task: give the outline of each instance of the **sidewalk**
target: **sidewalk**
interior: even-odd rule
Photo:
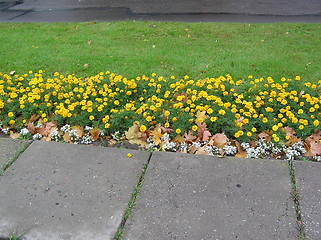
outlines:
[[[206,22],[245,22],[249,23],[256,22],[321,22],[321,5],[319,0],[269,0],[265,1],[251,0],[201,0],[197,1],[193,0],[164,0],[160,1],[152,0],[120,0],[116,1],[110,0],[28,0],[21,1],[8,0],[0,0],[0,22],[42,22],[97,21],[121,21],[125,20],[160,21]]]
[[[209,156],[161,152],[150,152],[39,141],[29,142],[4,138],[0,138],[0,166],[4,166],[6,162],[14,162],[0,177],[0,239],[12,233],[25,233],[23,240],[46,240],[113,239],[117,231],[122,230],[124,239],[245,239],[298,239],[299,233],[296,210],[301,210],[305,228],[301,233],[306,235],[307,239],[320,239],[321,205],[321,185],[320,178],[321,164],[313,162],[294,162],[294,177],[291,181],[289,164],[285,161],[258,159],[220,158]],[[294,178],[301,202],[294,202],[291,196]],[[131,153],[132,157],[127,157],[127,153]]]

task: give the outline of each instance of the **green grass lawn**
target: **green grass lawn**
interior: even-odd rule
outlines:
[[[321,38],[321,24],[293,24],[287,23],[265,24],[200,23],[125,22],[102,22],[90,23],[0,23],[0,49],[1,55],[0,72],[18,71],[16,73],[24,73],[30,70],[44,70],[48,73],[58,71],[62,73],[74,73],[78,76],[86,76],[95,74],[101,71],[109,70],[130,78],[140,75],[149,75],[153,72],[166,77],[188,75],[193,78],[214,77],[227,74],[231,74],[234,78],[246,78],[249,74],[258,77],[265,77],[270,76],[274,78],[301,76],[303,80],[315,82],[321,78],[321,50],[320,46]],[[83,64],[88,64],[87,69]]]

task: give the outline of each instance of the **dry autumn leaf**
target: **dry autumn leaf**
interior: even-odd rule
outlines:
[[[162,134],[162,131],[160,127],[159,127],[154,130],[150,132],[150,136],[151,135],[154,142],[156,146],[160,144],[162,142],[161,138],[162,138],[164,134]]]
[[[216,134],[209,139],[213,141],[210,142],[215,146],[219,148],[222,148],[227,144],[228,140],[227,136],[223,133],[220,133]]]
[[[320,130],[316,130],[315,133],[305,139],[305,143],[307,144],[307,151],[305,155],[308,156],[314,156],[321,155],[321,141],[320,143],[321,137],[321,132]]]
[[[34,126],[33,122],[30,122],[29,120],[27,127],[28,131],[32,134],[35,134],[36,132],[35,126]]]
[[[90,134],[95,142],[96,141],[98,140],[100,135],[100,131],[98,127],[93,128],[91,131],[90,129]]]
[[[208,152],[205,151],[206,147],[207,146],[201,146],[203,147],[199,147],[195,152],[195,154],[204,155],[208,155]]]
[[[196,123],[201,123],[210,116],[206,115],[206,111],[197,111],[196,116]]]
[[[10,134],[10,138],[14,139],[18,139],[20,136],[20,134],[18,133],[11,132]]]
[[[206,123],[204,122],[202,123],[197,123],[198,129],[198,139],[202,141],[207,141],[209,140],[210,136],[212,136],[210,132],[207,130],[206,129]]]
[[[273,138],[269,135],[271,134],[269,134],[265,131],[262,132],[257,135],[257,139],[263,139],[267,141],[265,142],[270,142],[272,139]]]
[[[291,146],[296,143],[302,140],[296,136],[295,137],[295,132],[292,128],[288,127],[284,127],[283,130],[285,131],[286,135],[286,136],[288,139],[288,141],[284,144],[287,146]]]
[[[141,133],[139,129],[139,125],[138,123],[134,123],[132,127],[129,128],[127,132],[125,132],[126,139],[132,144],[137,144],[143,146],[143,147],[148,146],[147,141],[146,143],[147,135],[146,133]]]
[[[247,156],[247,152],[243,150],[243,147],[242,149],[241,145],[238,141],[234,140],[232,140],[231,143],[233,146],[237,147],[237,152],[235,156],[236,157],[245,158]]]
[[[197,137],[193,135],[193,132],[189,130],[187,134],[186,132],[184,135],[186,143],[187,142],[188,142],[192,143]]]
[[[30,122],[34,122],[38,120],[40,117],[40,115],[34,114],[32,114],[30,119],[29,120]]]

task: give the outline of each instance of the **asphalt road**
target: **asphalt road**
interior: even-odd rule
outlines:
[[[55,22],[84,21],[111,21],[134,20],[172,21],[195,22],[297,22],[302,22],[321,23],[321,0],[267,0],[263,1],[259,0],[185,0],[111,0],[26,0],[22,1],[6,0],[0,0],[0,22]]]

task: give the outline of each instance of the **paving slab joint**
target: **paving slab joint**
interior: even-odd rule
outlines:
[[[121,240],[123,235],[123,230],[128,219],[131,216],[133,208],[135,205],[136,199],[141,189],[148,166],[152,156],[152,153],[151,153],[146,163],[144,164],[141,175],[137,184],[134,188],[132,193],[131,198],[129,201],[121,222],[113,239],[116,240]]]
[[[292,188],[291,193],[292,200],[294,201],[294,205],[296,214],[296,218],[298,231],[298,239],[300,240],[304,240],[306,239],[305,230],[305,225],[302,217],[300,203],[300,195],[297,189],[297,187],[295,175],[295,170],[294,166],[293,161],[288,161],[290,173],[291,181]]]
[[[0,168],[0,175],[1,177],[4,173],[16,160],[31,144],[34,141],[31,141],[29,142],[24,146],[20,149],[19,150],[17,154],[9,161],[5,163],[5,166],[4,164],[1,170]]]

